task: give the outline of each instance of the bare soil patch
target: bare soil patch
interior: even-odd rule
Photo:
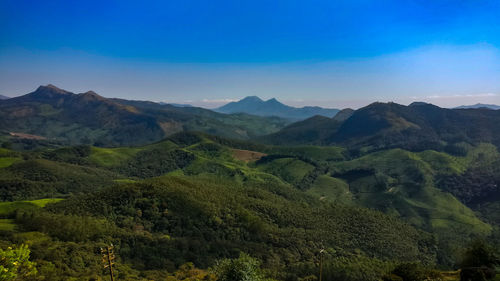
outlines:
[[[264,156],[268,155],[263,153],[254,151],[244,150],[236,149],[232,149],[232,154],[234,158],[241,161],[248,162],[256,161],[263,157]]]
[[[42,136],[27,134],[23,133],[11,132],[9,134],[12,136],[25,139],[43,140],[46,140],[46,138]]]

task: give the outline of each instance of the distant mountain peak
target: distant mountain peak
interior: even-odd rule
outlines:
[[[102,97],[95,92],[93,91],[88,91],[84,93],[82,93],[79,95],[85,96],[100,97]]]
[[[464,105],[456,107],[454,108],[457,109],[474,109],[485,108],[489,109],[496,110],[500,109],[500,105],[490,104],[477,103],[473,105]]]
[[[411,106],[417,106],[428,105],[432,105],[432,104],[424,102],[416,101],[418,102],[413,102],[410,104],[408,105]]]
[[[49,88],[61,90],[61,88],[58,88],[58,87],[54,85],[49,83],[50,84],[48,84],[45,86],[41,86],[39,87],[44,87]]]
[[[263,102],[263,100],[257,96],[248,96],[244,98],[239,101],[240,102]]]
[[[280,102],[275,98],[272,98],[268,100],[267,99],[266,103],[275,104],[283,104]]]
[[[105,98],[99,95],[93,91],[87,91],[87,92],[79,94],[79,96],[86,100],[98,100],[102,101],[106,100]]]
[[[316,115],[320,115],[332,118],[339,110],[337,109],[332,109],[317,107],[308,107],[298,108],[286,105],[282,103],[275,98],[272,98],[265,101],[256,96],[248,96],[239,101],[229,103],[214,110],[223,113],[244,113],[261,116],[275,116],[283,118],[293,121],[297,121],[306,119]]]
[[[349,108],[345,108],[338,112],[333,118],[335,120],[339,122],[342,122],[346,120],[352,116],[355,111],[354,109]]]
[[[54,93],[63,94],[69,94],[71,93],[58,87],[52,84],[47,84],[49,85],[43,86],[44,85],[39,86],[35,92],[44,91],[49,91]]]
[[[29,94],[29,95],[42,98],[49,98],[56,97],[61,95],[65,95],[72,94],[71,92],[67,91],[66,91],[51,84],[49,84],[45,86],[40,86],[33,92]]]

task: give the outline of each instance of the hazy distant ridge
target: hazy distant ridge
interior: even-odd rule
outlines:
[[[244,113],[261,116],[275,116],[297,121],[306,119],[316,115],[319,115],[331,118],[339,112],[339,109],[324,108],[316,106],[309,106],[298,108],[286,105],[273,98],[265,101],[256,96],[249,96],[237,102],[231,102],[214,110],[223,113]]]
[[[476,103],[478,104],[470,105],[464,105],[456,107],[454,108],[457,109],[471,109],[486,108],[496,110],[500,109],[500,105],[488,104]]]

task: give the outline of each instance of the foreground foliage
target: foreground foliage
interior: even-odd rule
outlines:
[[[29,260],[30,255],[30,251],[26,245],[22,245],[15,248],[8,247],[6,250],[0,249],[0,280],[24,280],[32,276],[36,275],[37,271],[34,263]]]

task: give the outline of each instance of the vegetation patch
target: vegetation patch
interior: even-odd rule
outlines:
[[[0,157],[0,168],[4,168],[10,166],[15,163],[19,161],[21,161],[21,159],[16,157]]]
[[[104,167],[109,167],[118,166],[123,163],[135,156],[141,149],[137,148],[104,148],[92,147],[92,151],[89,158],[91,162]]]

